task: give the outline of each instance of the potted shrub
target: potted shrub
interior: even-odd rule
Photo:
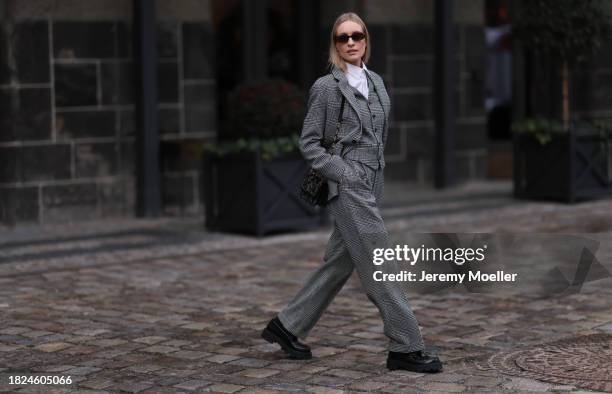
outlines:
[[[521,198],[542,198],[568,201],[611,194],[610,167],[610,128],[608,123],[584,119],[572,119],[570,108],[570,71],[572,67],[597,52],[610,30],[610,18],[600,0],[573,1],[569,0],[530,0],[522,2],[513,27],[513,34],[527,50],[537,56],[546,56],[558,66],[561,88],[561,119],[538,117],[531,117],[515,121],[512,126],[514,134],[514,195]]]
[[[310,206],[299,198],[299,186],[309,167],[299,151],[298,139],[301,131],[305,107],[305,93],[293,85],[279,79],[239,85],[229,96],[227,104],[228,118],[222,141],[204,146],[204,194],[206,227],[212,230],[230,231],[254,234],[260,236],[272,231],[296,229],[319,225],[325,221],[322,210]]]

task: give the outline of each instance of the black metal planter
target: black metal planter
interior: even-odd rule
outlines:
[[[612,195],[612,157],[611,141],[598,135],[579,135],[573,132],[555,136],[548,144],[542,145],[534,138],[527,135],[514,135],[514,194],[516,198],[556,200],[568,202]]]
[[[324,224],[327,218],[323,210],[311,207],[300,199],[298,193],[301,182],[308,169],[306,161],[297,153],[267,161],[263,160],[258,153],[250,152],[225,155],[221,157],[208,153],[204,153],[204,187],[206,226],[209,230],[245,233],[261,236],[272,231],[283,231],[310,228]]]

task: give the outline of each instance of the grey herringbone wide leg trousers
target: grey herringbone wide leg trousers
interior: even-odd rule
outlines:
[[[334,229],[327,246],[322,265],[311,274],[302,288],[278,316],[282,324],[291,332],[299,338],[305,338],[352,273],[355,268],[368,297],[377,306],[383,321],[385,335],[390,339],[389,350],[399,352],[410,352],[424,349],[424,344],[418,323],[412,311],[406,294],[398,282],[374,281],[372,274],[378,270],[388,273],[398,272],[396,261],[389,261],[377,266],[372,263],[373,248],[389,247],[389,237],[376,202],[382,197],[384,182],[382,170],[376,170],[357,161],[346,160],[351,170],[344,174],[340,184],[338,197],[330,201],[328,207],[334,219]]]

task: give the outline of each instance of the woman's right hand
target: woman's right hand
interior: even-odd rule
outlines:
[[[350,183],[361,180],[365,179],[366,175],[362,167],[361,163],[354,161],[345,161],[345,167],[340,179],[340,183],[348,182]]]

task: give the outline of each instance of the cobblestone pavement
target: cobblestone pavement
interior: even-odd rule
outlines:
[[[378,312],[363,293],[357,275],[353,275],[305,341],[313,348],[313,360],[286,360],[280,350],[259,337],[260,330],[296,292],[308,274],[320,264],[330,228],[307,232],[258,238],[202,232],[199,220],[150,220],[116,220],[90,224],[8,229],[0,232],[0,392],[129,392],[162,393],[196,392],[245,393],[303,392],[324,393],[361,392],[401,393],[422,392],[612,392],[612,278],[586,281],[578,291],[554,296],[531,293],[471,293],[460,287],[425,293],[407,289],[430,351],[438,353],[445,363],[444,373],[428,375],[385,369],[386,342]],[[384,210],[390,232],[400,238],[406,232],[494,232],[500,234],[536,233],[579,234],[597,242],[596,257],[604,270],[612,271],[611,199],[573,205],[515,202],[502,189],[467,191],[457,194],[436,194],[441,198],[389,202]],[[34,375],[71,376],[72,384],[63,386],[9,386],[9,375]],[[522,258],[521,266],[541,269],[553,264],[535,253]]]

